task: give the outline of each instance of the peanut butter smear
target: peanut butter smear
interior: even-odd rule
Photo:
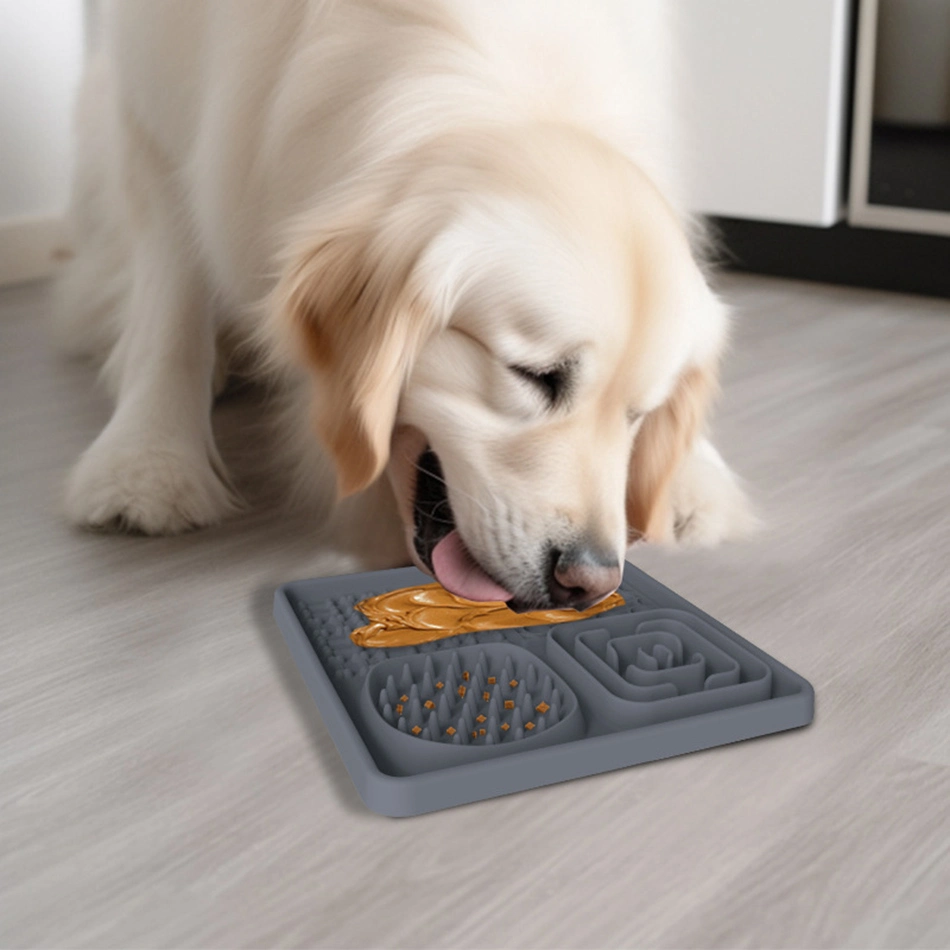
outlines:
[[[477,631],[560,623],[585,619],[624,604],[622,596],[616,592],[587,610],[560,609],[515,613],[502,602],[474,602],[453,595],[436,582],[424,585],[396,590],[365,599],[356,605],[356,609],[365,615],[370,623],[351,632],[351,640],[360,647],[389,647],[408,646]]]

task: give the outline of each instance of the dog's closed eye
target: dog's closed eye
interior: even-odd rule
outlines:
[[[522,366],[510,366],[511,371],[517,376],[528,383],[541,393],[552,408],[561,404],[569,394],[572,380],[572,368],[570,364],[563,364],[547,369],[535,369]]]

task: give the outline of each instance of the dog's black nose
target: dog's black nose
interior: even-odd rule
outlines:
[[[622,569],[615,554],[605,552],[593,547],[578,546],[567,550],[554,552],[548,586],[551,598],[556,606],[584,610],[599,602],[616,590],[622,578]]]

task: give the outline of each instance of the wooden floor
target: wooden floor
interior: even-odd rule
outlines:
[[[168,540],[87,536],[67,529],[55,510],[62,474],[108,416],[88,369],[59,363],[42,342],[47,287],[37,284],[0,293],[0,570],[4,607],[0,657],[0,942],[3,946],[672,947],[950,946],[950,303],[762,279],[728,278],[723,289],[741,313],[717,427],[723,452],[749,480],[770,526],[760,538],[713,553],[642,552],[637,563],[810,679],[817,689],[817,720],[804,730],[409,820],[377,818],[361,805],[269,615],[273,586],[317,569],[306,527],[266,504],[242,520],[203,534]],[[244,428],[245,398],[226,403],[219,412],[226,448],[252,497],[264,497],[254,433]]]

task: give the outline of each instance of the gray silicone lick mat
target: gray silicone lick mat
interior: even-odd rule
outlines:
[[[367,622],[354,606],[368,596],[432,581],[412,568],[294,582],[281,586],[275,594],[275,618],[361,797],[371,810],[394,817],[410,816],[808,725],[813,717],[814,691],[807,681],[629,563],[620,588],[624,605],[582,621],[463,634],[408,648],[361,648],[350,640],[351,631]]]

